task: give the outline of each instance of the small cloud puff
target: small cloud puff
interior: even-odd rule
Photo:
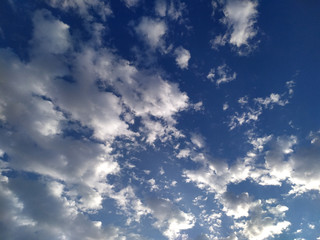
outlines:
[[[143,17],[139,24],[135,27],[135,30],[137,34],[141,36],[141,37],[151,48],[155,48],[163,46],[163,38],[167,31],[167,27],[164,21],[159,20],[146,17]]]
[[[181,47],[176,48],[174,54],[176,57],[176,62],[178,66],[182,69],[186,69],[188,68],[188,64],[191,57],[191,55],[189,51],[180,46]]]

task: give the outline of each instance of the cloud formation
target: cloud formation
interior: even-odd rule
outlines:
[[[180,46],[181,47],[176,48],[174,52],[174,53],[176,57],[176,62],[178,66],[182,69],[186,69],[188,68],[188,64],[191,57],[191,55],[189,51]]]
[[[241,55],[251,50],[254,45],[251,45],[250,41],[255,37],[257,33],[257,29],[256,25],[258,12],[257,10],[258,2],[254,0],[253,1],[249,0],[242,1],[238,0],[227,0],[224,5],[223,10],[224,17],[221,20],[222,23],[226,25],[227,29],[226,33],[222,35],[218,35],[213,39],[211,40],[212,48],[216,49],[220,46],[224,46],[227,42],[233,46],[236,47],[237,52]],[[240,49],[244,46],[246,50]]]
[[[152,48],[163,47],[164,45],[164,41],[163,37],[164,37],[167,31],[167,27],[165,22],[161,20],[154,19],[146,17],[143,17],[139,23],[135,28],[136,33]]]

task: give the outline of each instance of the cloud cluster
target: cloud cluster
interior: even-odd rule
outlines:
[[[247,124],[258,121],[260,116],[265,109],[272,109],[276,106],[284,106],[288,104],[289,100],[292,96],[293,92],[293,87],[294,85],[292,81],[288,81],[290,82],[286,82],[287,91],[280,94],[276,93],[272,93],[268,96],[264,98],[259,97],[253,99],[253,104],[250,104],[248,96],[241,97],[238,101],[242,109],[243,108],[247,110],[241,113],[237,112],[232,116],[231,116],[229,124],[230,130],[242,125]]]
[[[6,207],[2,222],[10,223],[11,228],[6,230],[2,229],[1,236],[6,239],[125,239],[125,235],[120,228],[112,226],[102,226],[100,222],[93,222],[85,215],[100,211],[104,199],[109,198],[114,199],[119,209],[126,213],[129,221],[139,221],[141,217],[151,212],[135,195],[130,186],[117,191],[108,180],[109,175],[118,175],[122,172],[117,159],[115,139],[120,138],[130,141],[135,140],[151,144],[158,139],[167,139],[182,136],[175,127],[175,115],[189,106],[187,94],[180,91],[178,85],[164,80],[160,75],[147,71],[139,70],[129,62],[119,57],[106,48],[84,44],[79,49],[75,50],[68,25],[57,19],[48,10],[39,10],[34,13],[33,22],[33,36],[30,42],[30,61],[23,62],[9,49],[0,49],[0,96],[0,119],[2,127],[0,131],[1,158],[5,154],[11,160],[7,163],[1,159],[1,198]],[[159,222],[159,227],[164,229],[167,236],[177,236],[181,230],[192,226],[189,215],[178,212],[185,221],[175,220],[174,215],[167,227]],[[86,15],[89,7],[102,7],[96,1],[66,1],[62,2],[50,1],[52,6],[66,9],[75,8],[82,14]],[[8,171],[27,172],[26,176],[16,179],[5,177]],[[158,44],[158,37],[162,36],[157,33],[148,38],[152,46]],[[41,181],[28,179],[28,174],[35,174]],[[178,230],[172,228],[176,222],[179,226]],[[159,129],[152,127],[159,124]]]
[[[175,206],[169,201],[164,199],[151,199],[148,204],[151,210],[153,215],[156,219],[154,226],[158,228],[163,231],[163,235],[167,237],[170,240],[178,239],[182,236],[181,231],[189,229],[193,227],[195,223],[195,218],[193,214],[184,212],[179,209]]]
[[[192,160],[200,164],[199,169],[185,170],[184,175],[186,182],[192,182],[199,188],[203,190],[208,194],[213,194],[216,201],[222,205],[221,211],[233,219],[234,223],[233,228],[237,230],[233,236],[229,236],[229,239],[237,239],[242,236],[248,239],[266,239],[282,233],[287,230],[291,223],[285,219],[285,212],[289,210],[288,207],[278,204],[276,199],[263,199],[255,200],[246,192],[235,194],[229,190],[229,186],[238,184],[249,180],[250,181],[263,186],[280,186],[285,183],[292,187],[285,194],[293,196],[299,195],[311,191],[320,191],[318,168],[316,163],[320,156],[318,140],[313,141],[309,144],[298,145],[297,137],[291,136],[274,137],[271,135],[259,138],[249,137],[249,141],[253,148],[242,159],[238,159],[235,163],[229,164],[222,160],[217,159],[213,159],[208,155],[199,153],[197,158],[194,153],[189,154]]]

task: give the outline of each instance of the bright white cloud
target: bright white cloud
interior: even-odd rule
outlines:
[[[176,62],[178,66],[182,69],[186,69],[188,68],[188,64],[191,57],[191,55],[189,51],[180,46],[181,47],[176,48],[174,52],[174,53],[176,57]]]
[[[258,10],[257,12],[258,1],[252,0],[247,0],[243,1],[237,0],[227,0],[223,8],[224,17],[221,21],[229,28],[225,34],[216,36],[215,38],[211,40],[212,48],[216,49],[220,46],[224,46],[227,42],[238,48],[238,53],[241,55],[246,53],[239,48],[244,46],[250,51],[252,47],[250,44],[250,40],[254,38],[257,33],[257,29],[255,25],[257,21]]]
[[[248,44],[248,41],[256,35],[257,31],[254,26],[255,22],[256,24],[257,11],[256,9],[258,5],[256,1],[248,1],[250,0],[241,1],[237,0],[233,1],[228,0],[226,5],[223,12],[224,12],[225,17],[224,21],[228,26],[231,32],[229,42],[234,45],[238,47]]]

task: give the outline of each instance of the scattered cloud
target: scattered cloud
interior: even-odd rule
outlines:
[[[236,79],[237,74],[230,69],[226,64],[225,64],[218,66],[216,69],[214,68],[211,69],[207,76],[207,79],[211,80],[211,81],[216,83],[217,87],[218,86],[222,83],[227,83],[232,81]]]
[[[167,31],[167,27],[165,22],[161,20],[154,19],[146,17],[143,17],[140,22],[135,28],[136,33],[152,48],[163,47],[164,43],[164,39],[163,39]]]
[[[158,16],[165,17],[167,13],[167,2],[164,0],[159,0],[155,2],[155,11]]]
[[[128,8],[134,7],[138,5],[140,0],[122,0]]]
[[[166,236],[169,240],[173,240],[183,236],[181,231],[189,229],[193,227],[195,223],[195,217],[191,213],[187,213],[182,211],[175,206],[169,201],[164,199],[150,199],[148,202],[148,206],[150,207],[153,217],[157,220],[154,222],[154,226],[161,230],[164,236]]]
[[[101,19],[105,21],[107,17],[111,15],[112,11],[108,3],[97,0],[45,0],[49,3],[48,4],[55,8],[58,8],[65,11],[73,10],[90,21],[94,19],[93,15],[91,13],[92,10],[101,17]]]
[[[226,111],[229,107],[228,103],[227,102],[223,104],[223,111]]]
[[[242,108],[247,110],[241,113],[237,112],[230,118],[231,120],[229,124],[230,130],[232,130],[238,126],[251,123],[257,121],[265,109],[272,109],[276,106],[284,106],[288,104],[289,100],[292,96],[292,88],[295,84],[291,84],[287,91],[281,94],[275,93],[271,93],[270,96],[263,98],[259,97],[253,99],[253,104],[249,104],[249,98],[250,97],[246,96],[239,98],[238,102]]]
[[[180,46],[181,47],[176,48],[174,52],[174,53],[176,57],[176,62],[178,66],[182,69],[188,69],[188,64],[191,57],[191,55],[189,51]]]

